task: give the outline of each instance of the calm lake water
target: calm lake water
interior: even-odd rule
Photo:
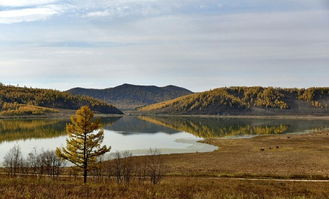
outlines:
[[[313,120],[294,120],[260,119],[233,119],[211,118],[183,117],[126,117],[119,117],[103,118],[102,122],[105,132],[104,144],[112,147],[112,152],[129,150],[134,155],[142,155],[147,153],[150,148],[155,149],[159,149],[161,153],[166,154],[175,153],[208,152],[216,150],[217,147],[210,145],[197,142],[206,138],[216,137],[221,138],[240,138],[251,137],[259,135],[299,133],[304,133],[323,130],[329,128],[329,121]],[[2,162],[4,156],[13,146],[18,145],[25,156],[35,148],[39,151],[44,150],[54,150],[60,146],[64,146],[67,137],[65,131],[65,124],[69,121],[63,120],[37,119],[32,120],[0,120],[0,161]]]

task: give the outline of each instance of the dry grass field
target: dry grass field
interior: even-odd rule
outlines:
[[[233,199],[237,198],[250,199],[255,199],[272,198],[281,199],[285,198],[290,199],[319,198],[329,198],[329,183],[286,182],[254,181],[245,181],[230,179],[211,179],[195,178],[191,177],[187,178],[167,178],[157,185],[153,185],[146,182],[142,183],[133,182],[127,185],[121,184],[117,184],[112,181],[105,181],[101,182],[91,180],[87,185],[83,185],[80,179],[76,180],[72,179],[61,179],[53,180],[49,178],[38,178],[34,177],[14,178],[2,177],[0,184],[0,198],[6,199],[11,198],[25,199],[30,198],[67,199],[90,198],[133,199],[226,199]]]
[[[163,157],[169,173],[175,175],[235,176],[250,176],[265,177],[288,178],[309,178],[318,179],[329,178],[329,132],[319,132],[321,133],[285,135],[261,136],[248,139],[209,139],[204,142],[215,145],[219,147],[218,151],[207,153],[199,153],[180,155],[167,155]]]
[[[329,132],[311,134],[263,136],[246,139],[209,139],[204,142],[219,146],[219,150],[208,153],[202,153],[167,155],[161,156],[166,175],[159,184],[153,185],[148,180],[144,181],[133,180],[128,184],[117,184],[114,178],[100,177],[90,177],[87,185],[83,185],[81,178],[62,176],[57,178],[29,176],[8,177],[2,174],[0,182],[0,198],[55,198],[68,199],[82,198],[149,199],[215,199],[219,198],[230,199],[237,198],[250,199],[273,198],[280,199],[329,198],[329,181],[314,182],[275,180],[269,178],[284,179],[328,179],[329,169]],[[143,162],[144,157],[131,157],[131,163]],[[243,177],[243,180],[236,177]],[[254,180],[260,178],[264,180]]]

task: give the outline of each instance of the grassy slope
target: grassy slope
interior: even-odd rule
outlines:
[[[220,88],[209,91],[181,97],[171,100],[143,107],[138,109],[140,111],[149,113],[180,114],[253,114],[257,115],[274,114],[325,114],[329,112],[329,88],[290,89],[253,87],[233,87],[229,88]]]
[[[114,114],[122,114],[122,112],[113,106],[102,101],[89,97],[81,96],[77,96],[64,92],[54,90],[46,89],[36,89],[32,88],[20,87],[8,86],[0,85],[0,109],[3,113],[2,114],[8,115],[31,114],[29,115],[38,114],[42,114],[52,112],[56,112],[52,109],[70,109],[75,110],[84,105],[90,106],[93,110],[101,113]]]

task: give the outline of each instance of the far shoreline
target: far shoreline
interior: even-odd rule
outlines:
[[[212,118],[233,119],[286,119],[295,120],[299,119],[310,120],[329,120],[329,115],[279,115],[210,115],[190,114],[147,114],[139,113],[141,114],[135,113],[125,113],[125,115],[132,116],[138,116],[159,117],[185,117],[206,118]]]
[[[203,118],[207,118],[230,119],[273,119],[277,120],[281,119],[296,120],[329,120],[329,115],[316,114],[314,115],[309,114],[305,115],[292,114],[290,115],[212,115],[190,114],[154,114],[138,112],[131,112],[127,111],[122,114],[111,114],[95,113],[95,118],[118,117],[136,117],[140,116],[157,117],[180,117]],[[51,113],[39,115],[0,115],[0,119],[70,119],[71,115],[75,114],[75,110],[65,110],[61,109],[58,113]]]

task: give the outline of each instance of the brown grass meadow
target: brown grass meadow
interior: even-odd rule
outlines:
[[[21,199],[30,198],[59,198],[63,199],[68,198],[72,199],[85,198],[140,199],[152,199],[156,198],[163,199],[213,199],[222,198],[226,199],[241,198],[249,199],[272,198],[294,198],[298,199],[309,198],[329,198],[329,183],[290,182],[255,181],[251,181],[230,179],[212,179],[188,177],[186,178],[174,178],[170,177],[166,178],[158,185],[154,185],[147,183],[133,182],[129,184],[117,184],[113,181],[108,181],[90,180],[86,186],[81,183],[81,179],[67,178],[58,178],[58,179],[30,177],[15,177],[17,178],[2,177],[0,184],[0,198],[23,198]]]
[[[48,177],[22,176],[10,177],[6,175],[1,175],[0,186],[0,198],[96,198],[153,199],[191,199],[244,198],[248,199],[261,198],[296,198],[300,199],[307,198],[329,198],[329,181],[315,181],[285,181],[285,179],[329,179],[329,132],[311,133],[313,134],[263,136],[246,139],[207,139],[205,142],[218,146],[219,150],[208,153],[202,153],[167,155],[161,155],[166,174],[159,184],[153,185],[148,180],[140,181],[134,179],[129,183],[116,183],[115,179],[104,177],[90,177],[88,184],[84,185],[79,177],[62,176],[55,178]],[[130,161],[134,164],[143,161],[143,157],[132,157]],[[272,179],[282,179],[281,181]]]

